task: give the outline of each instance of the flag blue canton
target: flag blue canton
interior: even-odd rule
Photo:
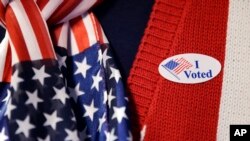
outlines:
[[[176,67],[180,64],[175,61],[171,60],[165,64],[164,67],[169,68],[167,69],[172,70],[176,68]]]
[[[105,45],[96,44],[81,53],[71,56],[67,56],[67,50],[63,48],[57,47],[56,50],[58,60],[41,60],[29,62],[22,62],[13,66],[13,70],[11,87],[9,91],[11,94],[8,104],[5,118],[2,118],[0,124],[1,128],[0,137],[3,141],[17,141],[21,140],[42,141],[46,140],[57,141],[82,141],[86,140],[97,141],[132,141],[132,136],[129,130],[128,102],[120,74],[115,64],[110,49]],[[2,100],[5,105],[8,103]]]

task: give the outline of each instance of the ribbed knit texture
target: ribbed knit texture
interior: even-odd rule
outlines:
[[[129,76],[128,81],[129,89],[131,93],[131,98],[133,103],[131,107],[132,115],[138,115],[139,115],[138,119],[132,119],[133,132],[135,141],[139,139],[138,135],[142,127],[149,108],[151,104],[157,84],[160,78],[158,71],[158,66],[161,61],[166,58],[166,54],[169,54],[170,48],[172,45],[179,25],[183,14],[184,13],[185,1],[181,0],[176,1],[162,0],[156,0],[153,10],[151,14],[148,26],[146,29],[135,60]],[[135,116],[132,118],[136,118]]]
[[[147,126],[145,141],[159,140],[170,141],[202,141],[212,141],[216,139],[217,124],[222,85],[222,80],[223,74],[222,72],[215,78],[207,82],[198,84],[191,85],[174,83],[164,79],[158,72],[158,65],[165,59],[174,55],[185,53],[198,53],[208,55],[219,60],[223,68],[224,62],[228,5],[228,0],[222,0],[218,1],[210,0],[191,0],[183,1],[157,0],[154,7],[152,14],[137,56],[130,74],[128,83],[131,94],[131,98],[136,107],[135,112],[139,114],[139,125],[135,125],[134,134],[145,125]]]

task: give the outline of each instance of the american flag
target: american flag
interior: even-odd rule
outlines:
[[[179,58],[177,59],[168,61],[167,63],[162,66],[165,67],[165,68],[170,70],[176,74],[177,75],[184,71],[185,70],[190,68],[191,66],[192,68],[192,64],[185,59],[183,58]]]
[[[86,140],[97,141],[132,141],[132,136],[129,128],[128,101],[123,84],[120,73],[116,66],[107,40],[100,25],[92,13],[87,13],[55,27],[49,32],[38,9],[33,0],[23,0],[19,1],[13,1],[10,5],[8,11],[12,13],[11,17],[6,22],[6,28],[9,30],[5,37],[11,41],[1,44],[1,56],[5,59],[0,61],[0,141],[82,141]],[[38,25],[33,25],[35,20]],[[33,11],[31,15],[28,10]],[[40,33],[39,38],[35,37]],[[11,48],[11,55],[8,54]],[[21,38],[13,38],[17,36]],[[52,46],[51,38],[53,42]]]

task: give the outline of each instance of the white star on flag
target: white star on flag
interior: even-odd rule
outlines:
[[[65,56],[63,56],[63,57],[57,54],[56,55],[58,59],[59,68],[63,67],[61,66],[68,67],[66,65],[66,61],[67,57]]]
[[[11,94],[10,90],[8,88],[7,92],[7,96],[1,101],[4,102],[8,102],[10,98]]]
[[[52,76],[50,76],[50,75],[45,72],[45,66],[43,66],[39,69],[33,68],[33,70],[35,74],[35,76],[31,77],[35,80],[36,79],[42,84],[40,85],[44,85],[44,79]]]
[[[107,55],[107,53],[108,49],[106,49],[103,54],[103,60],[105,69],[107,65],[107,60],[111,59],[111,57]]]
[[[16,109],[16,106],[11,103],[11,99],[8,103],[7,108],[5,115],[7,115],[8,119],[12,118],[11,117],[11,114],[12,110]]]
[[[111,132],[109,132],[105,131],[106,139],[106,141],[115,141],[117,139],[117,135],[116,137],[114,132],[116,131],[113,129],[112,128]]]
[[[38,97],[38,90],[35,90],[33,93],[26,91],[28,98],[28,100],[24,103],[27,104],[32,104],[36,110],[39,102],[43,102],[43,100]]]
[[[97,60],[101,65],[103,56],[102,54],[102,51],[100,49],[98,52],[98,58]]]
[[[96,76],[92,76],[93,82],[92,87],[91,85],[91,89],[96,88],[97,91],[99,91],[99,84],[102,80],[102,77],[100,75],[100,71],[99,71]]]
[[[107,104],[106,103],[108,100],[108,95],[106,89],[103,94],[103,104]]]
[[[110,89],[108,96],[108,103],[109,107],[111,107],[111,103],[114,98],[115,100],[115,96],[112,95],[112,89]]]
[[[118,70],[114,68],[110,67],[111,73],[112,73],[109,79],[110,79],[114,78],[116,81],[118,83],[121,77],[119,70]]]
[[[60,88],[62,89],[58,89],[55,87],[53,88],[56,94],[52,99],[55,100],[53,99],[57,99],[61,101],[63,103],[61,104],[66,104],[66,99],[70,97],[67,95],[65,87]]]
[[[24,137],[29,137],[29,131],[34,128],[36,127],[30,123],[30,119],[28,115],[25,119],[26,120],[21,121],[23,120],[16,120],[17,124],[18,124],[18,128],[15,133],[16,134],[22,133],[26,136]]]
[[[73,101],[77,102],[78,95],[79,96],[86,94],[84,92],[80,90],[80,83],[79,83],[74,87],[76,88],[70,88],[69,86],[70,96],[75,100]]]
[[[23,79],[18,76],[18,70],[16,70],[12,76],[11,79],[12,79],[11,83],[12,81],[11,86],[15,89],[13,90],[17,90],[18,87],[20,82],[23,82]]]
[[[101,131],[102,126],[105,122],[106,121],[106,117],[104,113],[102,117],[102,118],[99,119],[99,122],[98,131]]]
[[[0,136],[1,141],[5,141],[9,139],[7,135],[6,137],[5,130],[5,128],[3,127],[1,131]]]
[[[125,112],[126,108],[127,107],[114,107],[116,106],[113,107],[114,113],[112,117],[112,119],[116,119],[115,118],[117,119],[120,124],[123,118],[128,118]]]
[[[98,108],[95,108],[94,105],[94,100],[93,100],[90,105],[91,106],[85,105],[83,105],[86,112],[85,112],[83,117],[87,117],[88,116],[91,120],[92,121],[93,121],[94,115],[95,112],[98,111]]]
[[[91,66],[87,64],[87,60],[86,57],[85,57],[82,62],[78,63],[80,62],[75,62],[77,67],[77,71],[74,73],[77,74],[79,73],[82,74],[83,77],[86,78],[87,71],[91,68]]]
[[[56,127],[57,123],[63,121],[63,119],[57,116],[57,111],[55,111],[51,114],[48,114],[44,113],[44,115],[46,118],[46,123],[45,121],[44,126],[51,126],[52,129],[56,130]]]
[[[66,141],[71,140],[72,141],[79,140],[78,137],[77,132],[75,129],[74,131],[67,129],[65,129],[66,133],[67,133],[67,137],[65,139]]]

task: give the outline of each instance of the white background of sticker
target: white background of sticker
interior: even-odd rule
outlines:
[[[191,53],[187,53],[185,54],[181,54],[170,57],[162,61],[159,66],[158,69],[161,76],[170,81],[180,83],[189,84],[193,84],[205,82],[210,80],[217,76],[220,72],[221,70],[221,66],[220,62],[216,59],[210,56],[205,55],[201,54]],[[209,78],[198,78],[194,79],[191,77],[188,79],[185,74],[184,71],[179,74],[178,77],[181,79],[179,80],[167,70],[161,65],[163,65],[172,60],[174,60],[182,57],[192,64],[193,66],[186,71],[199,72],[197,71],[204,72],[208,72],[211,68],[213,77]],[[199,61],[199,69],[196,68],[196,66],[195,61]]]

